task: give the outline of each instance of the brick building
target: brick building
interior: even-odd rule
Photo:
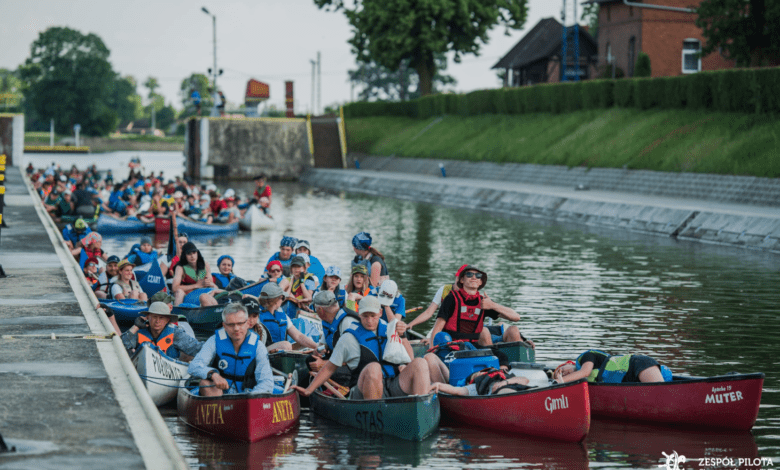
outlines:
[[[503,86],[523,86],[538,83],[552,83],[561,81],[561,62],[563,25],[554,18],[544,18],[536,25],[503,57],[491,68],[505,70]],[[597,43],[584,27],[579,28],[579,75],[580,79],[594,78],[597,71]],[[567,54],[567,76],[575,71],[574,46],[573,36],[568,38],[569,50]],[[569,34],[574,35],[570,30]]]
[[[626,76],[633,76],[636,59],[639,52],[645,52],[651,59],[652,77],[667,76],[674,76],[701,71],[722,69],[734,67],[734,62],[725,58],[718,51],[699,59],[698,55],[704,42],[701,30],[695,25],[696,13],[689,10],[699,4],[702,0],[649,0],[642,2],[619,0],[592,0],[586,3],[599,3],[598,59],[599,67],[608,67],[612,64],[623,71]],[[677,8],[676,12],[657,7]]]

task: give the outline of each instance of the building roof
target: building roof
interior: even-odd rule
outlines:
[[[562,24],[552,17],[543,19],[535,26],[503,57],[491,68],[496,69],[514,68],[523,66],[554,55],[561,50],[563,28]],[[595,49],[596,42],[584,27],[580,26],[581,50],[583,46],[583,39],[590,42]]]

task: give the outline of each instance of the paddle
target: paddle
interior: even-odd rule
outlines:
[[[412,313],[423,309],[423,307],[421,306],[419,307],[417,307],[409,309],[404,312],[407,314]]]
[[[333,395],[342,399],[346,399],[346,397],[335,388],[330,382],[333,382],[329,379],[323,384]],[[311,371],[310,374],[312,377],[316,377],[317,373]]]
[[[407,333],[411,333],[414,336],[420,339],[424,339],[427,337],[411,329],[407,329],[406,331]]]

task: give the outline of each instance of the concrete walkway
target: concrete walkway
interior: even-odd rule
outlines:
[[[478,210],[513,216],[536,217],[624,229],[684,239],[771,251],[780,253],[780,207],[729,203],[701,199],[668,197],[625,192],[598,190],[577,190],[574,185],[568,187],[523,183],[497,179],[446,177],[390,171],[312,169],[301,178],[307,184],[332,190],[355,192]]]
[[[9,227],[0,229],[0,262],[8,277],[0,280],[0,378],[3,385],[0,391],[0,432],[9,446],[16,446],[17,452],[0,454],[0,469],[184,468],[185,464],[169,433],[165,437],[151,422],[141,396],[130,385],[130,378],[122,361],[130,362],[118,352],[114,343],[119,339],[87,339],[84,335],[96,335],[105,338],[107,333],[78,282],[73,284],[75,270],[70,260],[62,261],[64,250],[52,244],[52,227],[44,224],[18,169],[10,166],[7,171],[4,219]]]

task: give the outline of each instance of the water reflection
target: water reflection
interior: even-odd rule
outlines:
[[[737,433],[678,433],[672,428],[636,430],[603,426],[596,419],[586,443],[587,452],[556,443],[535,443],[526,439],[460,428],[445,428],[415,451],[412,444],[365,441],[346,430],[305,415],[298,430],[291,432],[293,453],[274,452],[260,445],[261,453],[278,454],[273,462],[257,457],[268,465],[285,468],[343,467],[504,468],[512,467],[577,468],[590,466],[653,467],[672,449],[689,456],[751,453],[780,460],[780,383],[777,376],[780,292],[777,288],[777,255],[700,245],[663,238],[534,220],[516,220],[404,201],[321,192],[294,184],[274,183],[276,228],[267,232],[241,233],[214,239],[195,239],[210,264],[224,253],[235,257],[237,275],[256,280],[269,256],[276,251],[282,235],[289,234],[311,241],[313,252],[325,266],[335,264],[345,272],[353,255],[349,239],[360,230],[370,231],[377,247],[385,254],[390,272],[407,299],[407,307],[427,306],[440,285],[450,282],[457,268],[466,261],[478,264],[490,274],[487,292],[497,301],[512,307],[521,314],[520,330],[537,344],[537,361],[555,363],[574,357],[590,347],[617,353],[650,354],[675,372],[706,376],[734,372],[766,372],[765,388],[754,436]],[[177,438],[193,464],[216,468],[199,457],[198,449],[207,438],[178,430]],[[126,253],[138,237],[105,237],[103,248],[111,254]],[[240,457],[233,468],[244,466]]]

